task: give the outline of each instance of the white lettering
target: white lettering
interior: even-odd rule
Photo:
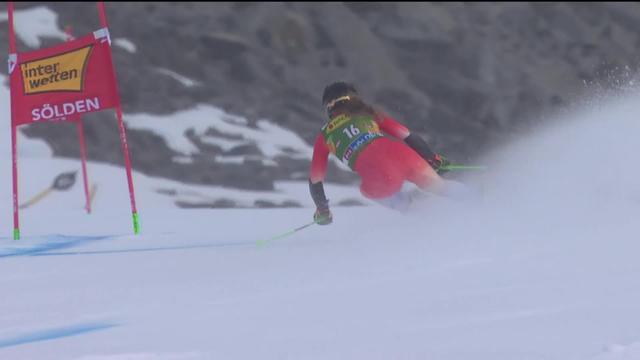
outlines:
[[[48,120],[52,119],[54,115],[54,111],[49,104],[45,104],[41,110],[41,115],[43,119]]]
[[[86,111],[85,106],[85,100],[80,100],[75,102],[75,106],[76,112],[84,112]]]
[[[95,110],[99,110],[100,108],[99,100],[96,96],[94,99],[93,97],[93,102],[91,99],[87,99],[86,102],[88,110],[89,111]]]
[[[75,112],[75,108],[73,103],[64,103],[63,106],[64,114],[67,115],[73,114]]]
[[[54,105],[54,113],[56,118],[59,118],[63,116],[64,114],[59,112],[59,107],[58,105]]]
[[[66,120],[68,115],[72,115],[78,113],[84,113],[99,110],[101,110],[99,98],[95,97],[93,98],[80,100],[73,102],[53,105],[45,104],[40,108],[36,108],[31,110],[32,121],[36,122],[41,120],[54,121],[62,121]]]
[[[41,118],[40,113],[40,109],[37,108],[32,110],[32,120],[35,121],[39,121]]]

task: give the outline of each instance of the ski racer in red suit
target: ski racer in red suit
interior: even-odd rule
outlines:
[[[397,210],[406,211],[411,202],[410,195],[401,191],[404,181],[412,182],[422,190],[448,196],[464,195],[466,191],[465,186],[456,182],[440,178],[439,173],[444,173],[448,161],[438,154],[433,152],[423,139],[383,112],[375,109],[363,101],[352,84],[341,82],[336,82],[326,87],[323,94],[323,101],[329,120],[322,128],[315,142],[309,178],[309,184],[311,195],[317,208],[313,219],[320,225],[331,224],[332,216],[324,190],[323,183],[326,173],[329,153],[333,154],[346,164],[361,177],[360,191],[365,197]]]

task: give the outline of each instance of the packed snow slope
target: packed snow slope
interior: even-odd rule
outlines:
[[[36,359],[111,360],[130,359],[288,359],[609,360],[640,359],[640,244],[639,240],[640,185],[636,157],[640,150],[640,95],[594,104],[587,109],[556,119],[554,126],[537,131],[484,159],[491,170],[463,180],[483,189],[483,202],[467,204],[434,197],[426,198],[407,216],[378,207],[334,207],[334,223],[329,226],[313,226],[288,237],[257,246],[256,240],[266,239],[308,222],[314,209],[178,210],[150,191],[139,200],[143,234],[132,236],[124,174],[113,172],[111,192],[97,193],[95,213],[84,215],[79,187],[23,212],[23,239],[16,242],[7,237],[0,239],[0,359]],[[4,234],[10,235],[10,203],[2,204]],[[23,160],[24,166],[45,168],[42,160]],[[6,175],[0,184],[9,191]]]

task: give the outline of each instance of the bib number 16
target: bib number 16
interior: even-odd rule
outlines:
[[[343,133],[344,133],[351,139],[355,136],[359,134],[360,134],[360,130],[353,124],[350,125],[352,126],[343,129]]]

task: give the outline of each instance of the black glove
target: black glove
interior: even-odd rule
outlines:
[[[446,166],[450,164],[448,160],[433,151],[421,137],[412,133],[403,140],[408,145],[419,154],[422,158],[426,160],[430,165],[439,175],[447,172]]]
[[[330,211],[328,206],[324,207],[321,207],[317,208],[315,213],[314,214],[314,221],[319,225],[327,225],[332,223],[332,215]]]
[[[439,154],[435,154],[435,156],[427,160],[428,162],[435,171],[440,175],[441,175],[449,171],[450,170],[446,167],[451,164],[449,160]]]
[[[329,201],[326,197],[324,191],[323,182],[312,183],[309,179],[309,186],[312,197],[317,209],[314,215],[314,220],[317,224],[322,225],[329,225],[332,221],[332,215],[329,209],[328,205]]]
[[[61,191],[67,190],[73,186],[76,179],[76,175],[77,171],[73,171],[58,175],[54,180],[52,187],[53,189]]]

